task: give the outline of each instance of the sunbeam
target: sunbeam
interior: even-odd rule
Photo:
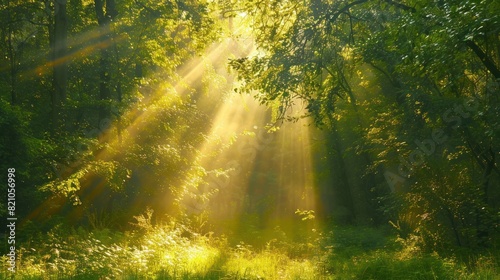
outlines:
[[[0,205],[3,216],[0,279],[477,279],[497,279],[500,255],[499,212],[500,103],[497,97],[500,73],[498,25],[499,1],[447,1],[446,5],[435,5],[436,0],[372,1],[319,1],[111,0],[8,0],[1,3],[0,62],[0,166],[4,198]]]
[[[253,45],[246,45],[242,47],[232,39],[226,39],[221,42],[212,44],[201,58],[195,57],[177,69],[177,78],[172,78],[167,81],[163,81],[155,86],[143,85],[139,86],[139,92],[143,91],[141,87],[149,92],[143,94],[140,106],[129,110],[122,115],[121,121],[128,124],[121,128],[120,137],[118,137],[117,120],[111,122],[107,129],[99,131],[101,139],[106,141],[108,148],[93,152],[96,160],[106,162],[124,156],[118,151],[123,147],[136,145],[141,143],[138,137],[144,134],[145,126],[155,122],[161,108],[168,108],[190,103],[195,104],[207,112],[211,112],[216,105],[227,92],[209,92],[203,95],[201,81],[208,68],[217,67],[222,73],[217,74],[227,77],[226,86],[229,92],[232,88],[232,79],[226,68],[225,63],[230,55],[235,52],[250,54],[254,49]],[[62,63],[87,56],[98,50],[110,47],[114,44],[126,39],[126,35],[89,45],[78,51],[56,61],[49,62],[35,71],[38,72]],[[59,194],[54,194],[43,203],[29,215],[30,220],[40,215],[51,215],[61,210],[64,200]],[[84,196],[87,203],[92,204],[93,198],[100,196],[107,188],[103,187],[104,182],[94,183],[92,177],[84,177],[79,188]],[[221,105],[220,112],[216,114],[216,127],[224,123],[220,121],[224,118],[230,119],[229,111],[231,107],[234,114],[240,104],[231,97],[230,104]],[[65,167],[64,174],[70,174],[88,167],[85,162],[79,161]],[[103,33],[89,32],[80,39],[74,38],[71,44],[84,42],[83,37],[90,39],[103,37]],[[181,133],[176,133],[176,141],[180,144],[185,136]],[[76,217],[78,213],[82,214],[81,209],[74,209],[70,215]],[[212,128],[211,137],[221,133],[218,129]],[[80,204],[79,197],[75,195],[75,203]],[[208,148],[201,148],[205,153],[209,153]],[[247,97],[247,103],[255,102]]]

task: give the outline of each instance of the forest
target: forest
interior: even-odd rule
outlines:
[[[85,0],[0,0],[0,159],[2,235],[0,279],[481,279],[500,279],[500,1],[475,0]]]

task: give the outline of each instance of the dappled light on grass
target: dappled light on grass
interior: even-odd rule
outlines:
[[[146,273],[156,273],[165,272],[169,274],[206,275],[209,271],[220,258],[220,250],[207,243],[207,239],[201,237],[197,239],[190,240],[180,236],[181,232],[170,227],[156,227],[145,234],[142,240],[143,244],[140,248],[136,248],[134,254],[135,262],[144,268],[141,270]]]
[[[226,263],[225,262],[224,268],[232,275],[246,279],[246,278],[253,279],[315,279],[319,278],[317,266],[308,260],[296,260],[289,258],[286,254],[279,251],[265,251],[258,253],[250,251],[246,251],[239,249],[241,250],[236,250]]]
[[[330,232],[324,232],[322,237],[317,239],[308,256],[297,255],[294,251],[305,243],[289,241],[276,243],[268,243],[265,248],[260,249],[241,243],[235,246],[230,246],[227,239],[220,237],[198,235],[194,233],[189,238],[184,236],[187,229],[182,224],[174,223],[159,225],[152,225],[149,215],[145,215],[138,218],[133,231],[124,234],[107,230],[97,230],[90,233],[82,229],[68,233],[56,227],[40,240],[32,240],[42,245],[29,249],[23,249],[18,264],[19,268],[14,279],[41,279],[48,276],[59,279],[237,279],[425,279],[497,279],[496,264],[493,256],[483,256],[473,261],[481,269],[472,272],[464,265],[453,259],[444,259],[435,254],[418,254],[401,258],[399,249],[384,247],[389,244],[380,230],[365,228],[345,228],[333,227]],[[1,276],[6,276],[6,267],[2,265]],[[6,260],[4,255],[2,261]]]
[[[188,271],[193,274],[200,273],[207,274],[212,267],[216,262],[219,257],[220,253],[217,249],[207,246],[200,245],[198,246],[193,246],[188,249],[184,252],[186,258],[185,262],[187,267],[191,270]]]

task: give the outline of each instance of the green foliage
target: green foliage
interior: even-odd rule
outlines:
[[[314,210],[303,210],[297,209],[294,213],[300,216],[302,221],[315,219]]]
[[[109,279],[219,279],[223,278],[244,279],[413,279],[495,279],[497,271],[497,262],[490,256],[476,256],[470,269],[453,259],[444,259],[435,254],[420,254],[410,253],[402,248],[378,246],[382,243],[390,246],[389,237],[383,231],[366,228],[349,228],[333,227],[331,231],[318,233],[320,246],[311,245],[310,254],[302,255],[295,254],[293,250],[305,243],[279,240],[270,240],[265,248],[257,249],[243,242],[231,247],[225,237],[203,236],[192,232],[184,225],[172,219],[169,224],[152,225],[152,212],[147,212],[137,218],[137,231],[123,233],[107,230],[98,230],[90,232],[82,228],[72,230],[59,226],[35,240],[28,246],[19,249],[18,270],[14,279],[43,279],[49,277],[56,279],[92,279],[96,278]],[[7,272],[4,266],[0,273],[5,276]]]
[[[60,12],[53,3],[7,3],[2,11],[2,33],[1,48],[3,65],[0,85],[3,89],[0,101],[0,126],[3,132],[0,144],[3,168],[16,167],[23,184],[30,187],[19,189],[18,196],[27,207],[19,207],[19,214],[29,213],[46,198],[44,210],[80,213],[80,217],[72,217],[76,223],[81,222],[83,213],[101,213],[112,210],[113,219],[121,215],[120,223],[127,223],[131,215],[143,210],[146,205],[138,202],[136,207],[123,211],[133,198],[142,196],[155,209],[168,203],[185,178],[190,176],[187,171],[208,126],[206,119],[195,106],[191,95],[181,96],[174,87],[182,78],[175,73],[177,68],[195,55],[199,54],[221,34],[216,2],[202,1],[183,1],[159,3],[152,1],[119,1],[110,22],[105,26],[97,21],[94,1],[68,1],[67,6],[68,30],[67,51],[59,61],[53,61],[55,16]],[[68,67],[64,74],[67,80],[66,95],[61,105],[55,104],[53,68],[64,61]],[[51,211],[35,211],[35,219],[50,219]],[[157,192],[162,194],[164,201],[153,202],[148,198]],[[93,226],[104,227],[92,216],[89,221]],[[109,1],[104,9],[110,8],[114,1]],[[153,178],[139,183],[138,178]],[[96,198],[90,198],[97,192],[101,194]]]
[[[123,188],[123,184],[130,175],[130,171],[124,168],[119,166],[117,162],[107,162],[99,160],[92,161],[82,167],[76,172],[70,175],[69,178],[48,183],[40,188],[43,191],[49,191],[56,194],[61,194],[67,197],[74,196],[81,188],[80,181],[84,179],[85,176],[94,175],[101,176],[106,178],[106,182],[110,188],[117,190]]]
[[[384,229],[378,229],[366,227],[365,228],[357,227],[334,227],[322,238],[323,246],[327,247],[337,254],[347,253],[352,255],[354,250],[360,249],[363,252],[371,251],[383,248],[392,244],[388,239]]]
[[[500,7],[497,2],[468,0],[446,1],[289,1],[275,0],[253,1],[115,1],[105,1],[106,20],[95,11],[99,1],[70,0],[61,2],[7,1],[1,6],[0,74],[0,169],[16,168],[16,213],[20,222],[17,253],[19,270],[13,279],[155,279],[493,279],[497,277],[498,256],[499,234],[498,154],[500,150],[499,56]],[[215,42],[223,40],[237,18],[257,46],[257,51],[228,61],[242,82],[236,92],[253,94],[260,103],[270,106],[272,122],[295,121],[308,117],[324,131],[308,136],[316,166],[306,172],[316,176],[313,198],[316,208],[286,210],[293,221],[273,221],[271,211],[300,191],[277,195],[284,187],[277,178],[285,176],[265,163],[264,151],[283,152],[251,130],[229,136],[228,144],[219,142],[209,151],[212,126],[220,107],[213,99],[224,98],[234,84],[218,72],[227,57]],[[244,169],[215,158],[223,151],[233,151],[244,137],[254,137],[238,156],[251,158]],[[67,4],[67,48],[59,49],[59,14],[58,6]],[[244,205],[230,226],[210,224],[220,212]],[[390,221],[398,236],[392,237],[385,228],[352,226],[356,224],[381,224]],[[350,226],[319,226],[328,216]],[[221,187],[245,184],[232,179],[240,171],[249,188]],[[214,196],[224,190],[225,199],[235,198],[227,208]],[[394,172],[398,185],[384,182],[384,172]],[[281,170],[300,163],[282,159]],[[221,62],[210,66],[207,59],[215,54]],[[0,213],[6,215],[7,207],[2,199]],[[437,142],[435,131],[447,136]],[[216,236],[214,228],[231,236]],[[374,212],[375,198],[382,214]],[[209,102],[198,108],[203,95]],[[201,60],[191,59],[208,50]],[[310,157],[305,147],[301,159]],[[2,267],[2,276],[8,277],[6,267]]]
[[[493,189],[498,183],[498,170],[492,175],[492,166],[497,166],[497,113],[484,113],[498,106],[499,56],[495,50],[500,44],[497,34],[500,6],[482,1],[457,1],[446,3],[431,1],[382,2],[362,1],[312,2],[307,5],[271,0],[255,3],[245,3],[240,6],[249,14],[260,54],[254,56],[236,58],[229,63],[243,83],[238,91],[255,93],[256,98],[273,109],[278,119],[295,120],[293,107],[305,102],[304,115],[312,117],[316,125],[331,131],[330,149],[326,149],[333,171],[327,171],[336,194],[340,199],[334,203],[349,211],[341,221],[364,216],[358,209],[377,196],[385,196],[387,201],[400,198],[387,198],[387,184],[382,176],[387,170],[397,170],[398,185],[389,182],[390,191],[407,192],[396,213],[397,218],[422,241],[420,245],[431,251],[437,246],[442,250],[455,246],[472,248],[493,246],[498,238],[496,222],[498,218],[498,191]],[[434,141],[435,130],[446,136],[443,141],[434,142],[432,148],[422,148],[421,141]],[[280,7],[284,15],[278,17],[270,7]],[[370,186],[370,195],[357,185]],[[381,205],[383,211],[389,212],[390,204]],[[479,106],[467,107],[471,102]],[[358,180],[362,173],[366,180]],[[364,196],[366,200],[356,201]]]

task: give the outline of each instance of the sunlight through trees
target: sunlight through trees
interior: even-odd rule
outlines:
[[[500,203],[500,142],[500,3],[493,1],[471,0],[444,1],[434,0],[355,0],[317,1],[264,0],[258,1],[200,0],[153,1],[149,0],[61,0],[27,1],[1,0],[0,157],[3,198],[0,207],[4,221],[1,277],[7,279],[481,279],[498,279]]]

